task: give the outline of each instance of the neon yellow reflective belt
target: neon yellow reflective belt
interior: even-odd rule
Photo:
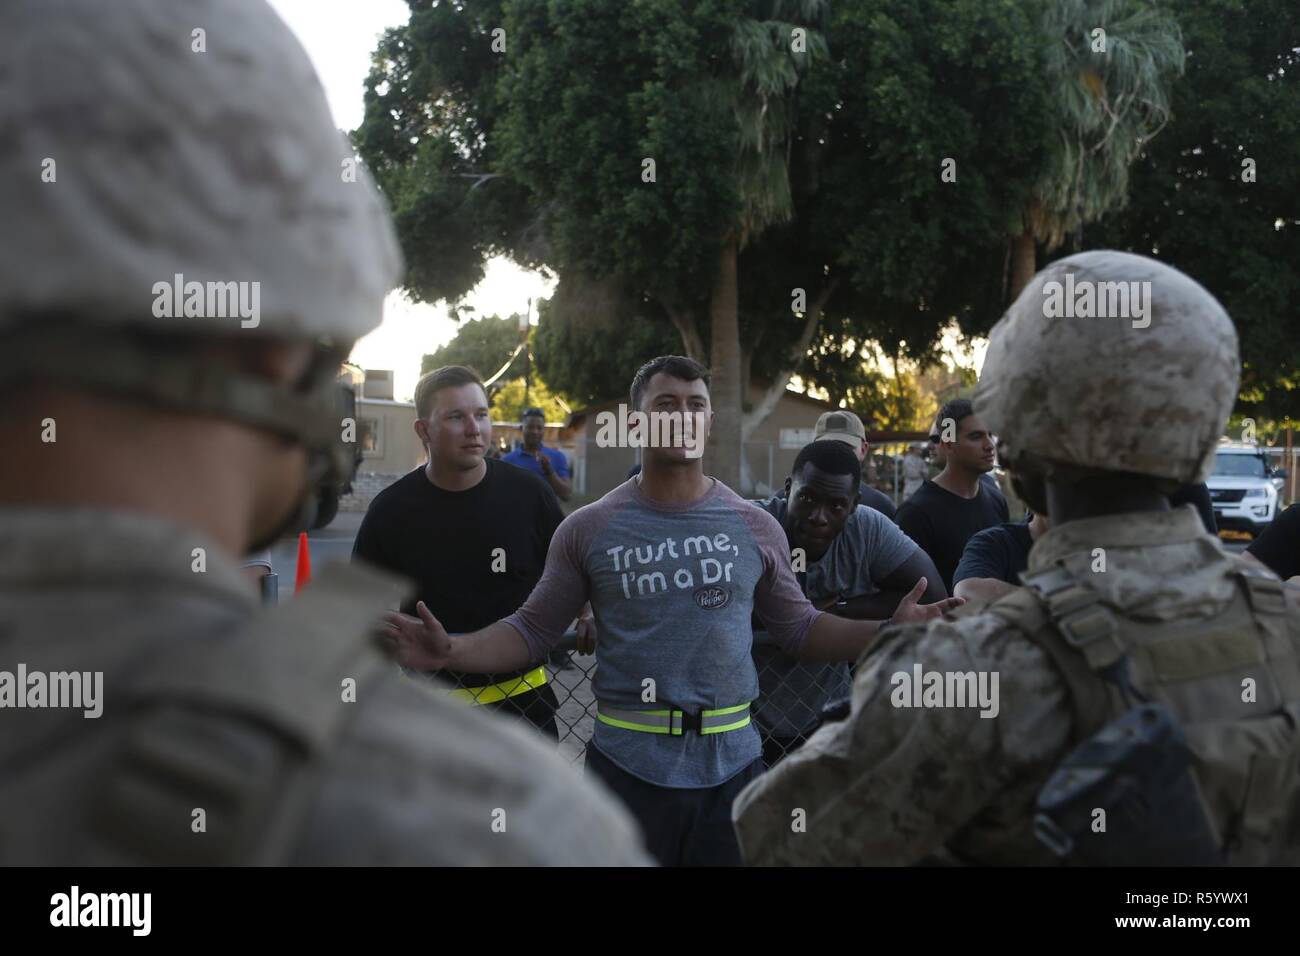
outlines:
[[[751,723],[750,702],[726,708],[702,711],[697,715],[688,714],[681,710],[630,710],[612,707],[597,702],[597,719],[610,726],[639,732],[680,736],[687,730],[693,730],[702,735],[721,733],[741,729]]]
[[[473,705],[482,705],[496,702],[525,693],[545,685],[548,681],[544,666],[539,667],[518,678],[493,685],[471,688],[460,688],[450,691],[450,696]]]

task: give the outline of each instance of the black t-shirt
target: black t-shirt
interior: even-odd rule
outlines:
[[[1016,585],[1020,584],[1019,575],[1027,566],[1032,539],[1028,524],[1023,522],[1016,522],[997,525],[980,531],[971,537],[967,543],[953,578],[954,585],[968,578],[992,578]]]
[[[1300,573],[1300,504],[1293,504],[1280,513],[1248,547],[1247,551],[1284,580]]]
[[[563,516],[553,491],[535,474],[502,461],[486,460],[487,474],[475,487],[459,493],[438,488],[428,480],[421,466],[376,495],[365,515],[355,541],[352,556],[416,581],[416,595],[402,605],[401,611],[415,616],[415,602],[422,599],[450,634],[475,631],[517,611],[541,577],[550,541]],[[494,684],[518,675],[514,674],[462,675],[465,687]],[[443,672],[454,681],[459,675]]]
[[[896,519],[898,526],[928,554],[939,571],[950,594],[953,586],[953,577],[967,542],[979,531],[1009,521],[1008,506],[1004,496],[995,494],[981,481],[975,498],[967,499],[948,491],[927,479],[918,490],[898,508]]]

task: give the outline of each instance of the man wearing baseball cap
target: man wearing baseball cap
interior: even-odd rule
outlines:
[[[848,410],[837,410],[823,413],[816,422],[814,440],[837,440],[848,444],[857,456],[860,463],[864,463],[868,448],[865,428],[860,418]],[[882,513],[892,521],[895,516],[895,508],[891,498],[862,481],[860,485],[859,503]]]

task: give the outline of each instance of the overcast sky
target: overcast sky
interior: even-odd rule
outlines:
[[[404,0],[269,0],[271,4],[299,38],[320,75],[338,128],[346,130],[357,128],[363,117],[363,84],[378,36],[387,28],[407,23],[409,10]],[[422,356],[452,339],[458,325],[447,317],[444,303],[433,306],[412,304],[396,291],[385,302],[383,325],[357,343],[351,359],[364,368],[393,369],[396,398],[405,400],[413,394]],[[540,275],[521,270],[505,259],[490,262],[486,279],[465,301],[483,315],[523,312],[528,299],[548,296],[551,287]]]

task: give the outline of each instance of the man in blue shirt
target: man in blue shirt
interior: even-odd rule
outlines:
[[[1049,522],[1045,515],[1032,513],[1028,522],[1004,523],[987,528],[972,536],[966,545],[954,576],[954,594],[972,601],[994,602],[1020,586],[1020,573],[1026,569],[1032,544],[1048,530]]]
[[[540,408],[533,407],[525,410],[521,422],[524,446],[504,456],[502,460],[514,465],[528,469],[540,475],[562,501],[568,501],[572,492],[569,466],[563,453],[555,449],[545,447],[542,442],[544,434],[545,420],[544,414]]]

